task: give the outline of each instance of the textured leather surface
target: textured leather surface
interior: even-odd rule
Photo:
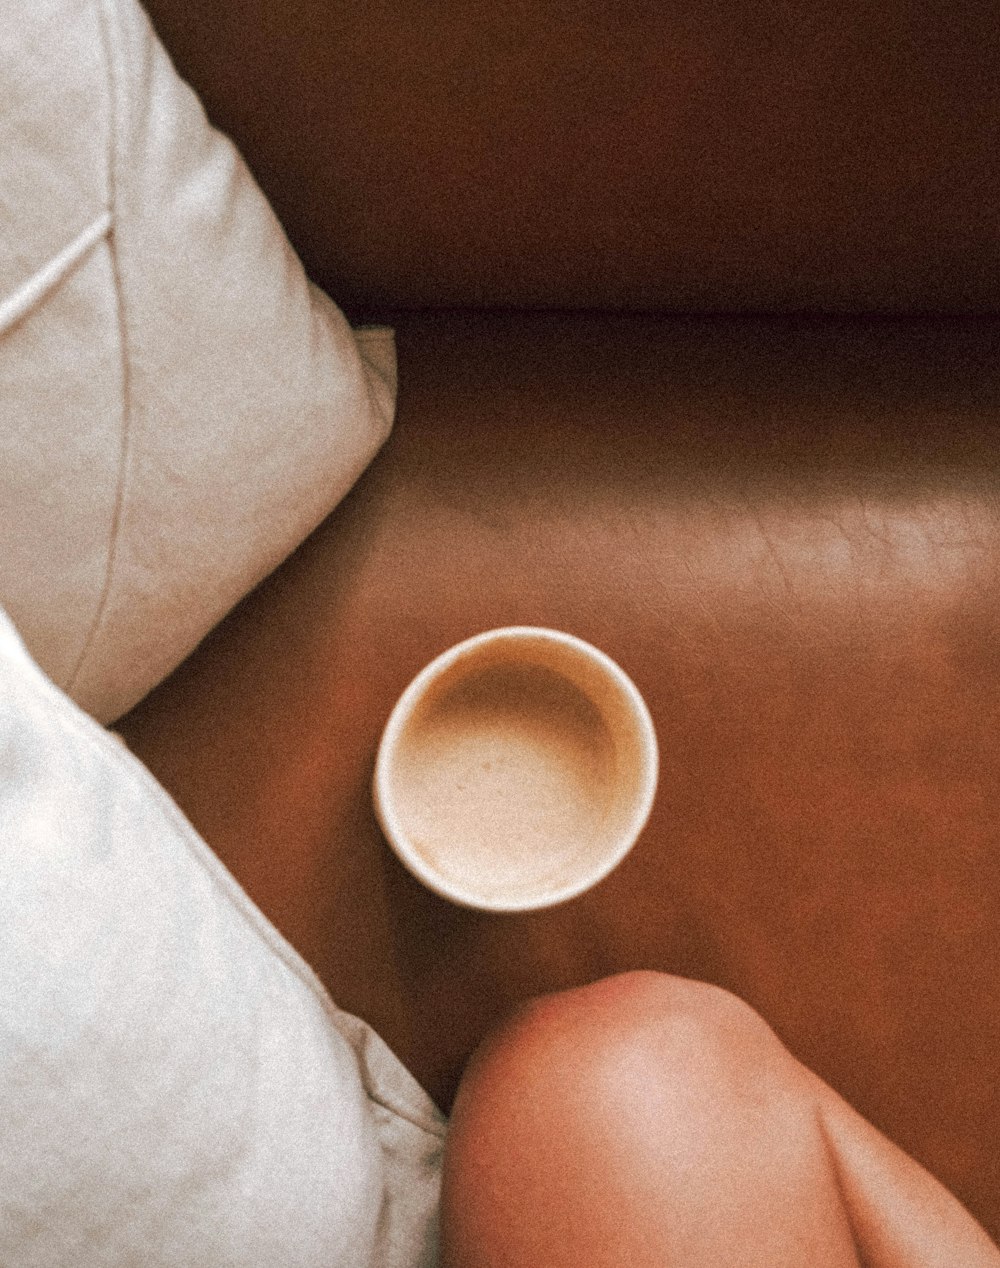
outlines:
[[[497,5],[448,0],[422,5],[408,0],[148,0],[166,43],[208,104],[211,116],[241,144],[312,275],[343,305],[470,305],[669,309],[673,311],[840,310],[996,310],[1000,253],[997,211],[1000,167],[1000,24],[991,0],[842,0],[836,5],[783,0],[757,5],[748,0],[513,0]]]
[[[642,965],[729,986],[759,1009],[794,1052],[952,1188],[997,1237],[1000,1232],[1000,840],[1000,671],[1000,451],[1000,327],[991,323],[711,320],[450,314],[398,316],[399,422],[380,457],[336,512],[121,728],[262,908],[315,967],[342,1006],[369,1020],[444,1105],[466,1054],[494,1018],[527,995]],[[400,690],[432,655],[474,631],[513,622],[553,625],[592,640],[625,666],[648,700],[659,734],[663,774],[653,818],[631,857],[597,889],[563,908],[529,916],[487,916],[450,907],[407,877],[379,838],[368,790],[378,735]]]

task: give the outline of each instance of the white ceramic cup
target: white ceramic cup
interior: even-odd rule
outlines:
[[[630,850],[650,815],[658,777],[658,747],[649,710],[635,685],[610,657],[577,637],[552,629],[518,626],[487,631],[450,648],[425,667],[408,686],[391,713],[378,749],[373,784],[375,812],[388,842],[409,871],[436,893],[460,905],[494,911],[526,911],[572,899],[604,878]]]

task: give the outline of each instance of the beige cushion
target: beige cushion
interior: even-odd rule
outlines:
[[[110,734],[84,714],[33,665],[8,620],[0,613],[0,1119],[0,1261],[8,1268],[250,1268],[414,1268],[435,1263],[436,1210],[443,1121],[427,1097],[366,1024],[337,1010],[310,970],[257,910],[142,765]]]
[[[121,714],[173,668],[228,609],[290,551],[340,499],[375,453],[392,423],[395,364],[391,331],[352,332],[339,310],[308,282],[269,206],[233,146],[209,125],[195,96],[179,79],[135,0],[0,0],[0,387],[0,596],[40,665],[86,709],[105,722]]]

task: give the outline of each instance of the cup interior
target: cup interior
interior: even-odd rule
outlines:
[[[656,741],[648,711],[635,687],[614,662],[584,642],[559,632],[519,627],[480,635],[440,656],[411,684],[389,719],[376,766],[376,806],[384,831],[404,863],[431,888],[458,903],[496,910],[522,910],[566,900],[597,882],[625,855],[648,817],[656,780]]]

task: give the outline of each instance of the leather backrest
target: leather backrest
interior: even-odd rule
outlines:
[[[313,276],[351,309],[441,305],[627,308],[681,311],[996,311],[1000,306],[1000,26],[994,0],[842,0],[834,5],[805,0],[510,0],[498,5],[466,0],[150,0],[152,16],[181,70],[202,94],[212,117],[241,144]]]

